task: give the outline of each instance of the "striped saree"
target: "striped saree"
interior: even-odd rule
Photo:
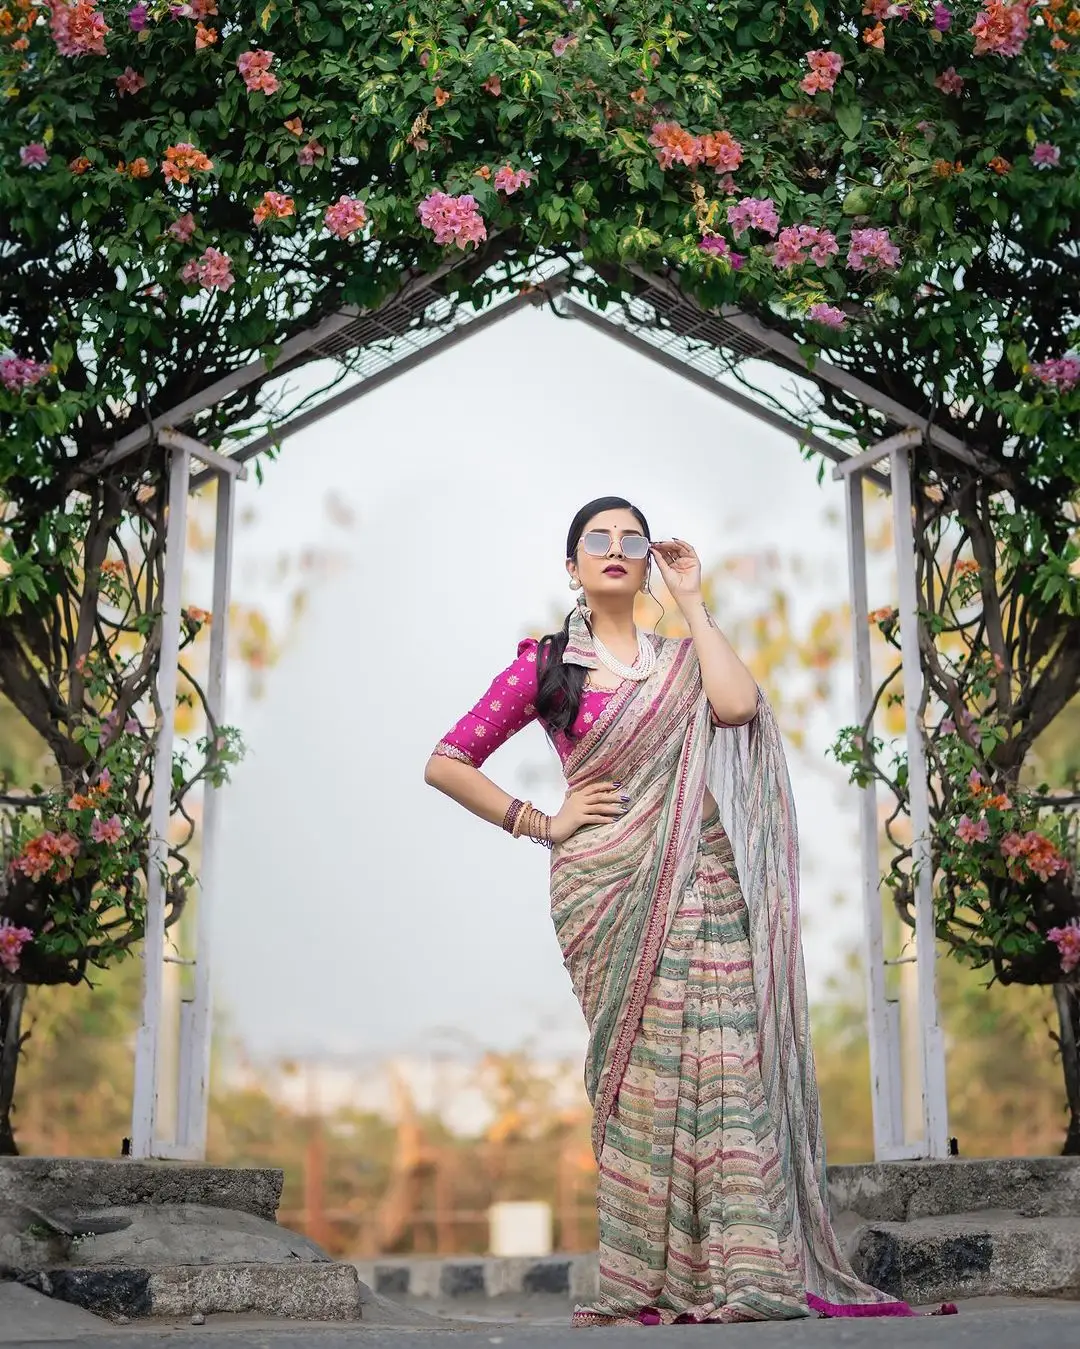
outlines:
[[[594,1110],[593,1145],[598,1165],[600,1280],[598,1298],[575,1311],[575,1325],[759,1320],[824,1315],[911,1315],[911,1308],[858,1281],[839,1247],[829,1218],[824,1151],[799,931],[797,829],[785,758],[774,715],[763,696],[754,721],[737,728],[714,728],[692,641],[658,638],[657,669],[645,683],[624,683],[563,764],[571,790],[596,780],[618,780],[631,798],[628,813],[608,824],[583,829],[552,851],[551,912],[566,965],[590,1032],[584,1078]],[[719,807],[703,819],[707,788]]]

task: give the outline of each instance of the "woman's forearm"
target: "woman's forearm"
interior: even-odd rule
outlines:
[[[698,598],[684,610],[700,666],[703,686],[709,702],[718,718],[729,725],[739,725],[752,719],[757,709],[758,690],[756,682],[709,613],[703,599]]]
[[[473,765],[442,755],[431,755],[426,766],[424,777],[426,783],[447,795],[475,815],[493,824],[501,825],[514,798],[500,788]]]

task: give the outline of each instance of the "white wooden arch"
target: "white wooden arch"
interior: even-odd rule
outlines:
[[[860,857],[875,1159],[949,1156],[944,1044],[937,1008],[927,767],[919,719],[923,678],[918,653],[916,564],[912,520],[911,451],[926,441],[963,462],[985,469],[978,455],[956,437],[889,398],[850,372],[819,358],[809,370],[796,343],[734,307],[706,312],[679,291],[676,282],[636,270],[642,292],[600,312],[575,289],[573,268],[550,262],[536,267],[481,311],[448,301],[436,287],[453,263],[428,276],[406,278],[393,300],[374,312],[345,308],[284,344],[272,370],[260,360],[215,382],[124,438],[97,460],[101,468],[156,442],[170,457],[170,482],[158,695],[164,713],[154,760],[142,1014],[136,1045],[132,1148],[134,1156],[196,1160],[205,1157],[212,1020],[212,913],[220,900],[215,873],[219,820],[219,789],[205,785],[200,886],[190,952],[166,952],[163,864],[168,830],[187,496],[214,479],[218,487],[208,705],[214,719],[223,719],[235,480],[246,476],[245,462],[527,305],[550,303],[563,318],[584,323],[829,458],[845,492],[854,667],[854,712],[857,723],[869,716],[873,698],[863,508],[866,481],[892,494],[915,881],[915,955],[889,955],[885,948],[879,869],[877,800],[873,784],[860,790]],[[729,377],[750,358],[802,370],[811,384],[834,386],[878,412],[895,431],[856,455],[734,386]],[[327,359],[344,363],[354,379],[313,406],[279,422],[272,430],[211,449],[190,434],[194,419],[237,391]],[[920,1118],[916,1137],[905,1135],[903,1066],[900,1005],[887,991],[886,969],[911,962],[916,967]],[[163,971],[169,961],[193,967],[192,995],[180,1003],[179,1025],[164,1027]],[[175,1078],[164,1081],[163,1034],[178,1038]],[[164,1128],[163,1098],[171,1098],[175,1127]]]

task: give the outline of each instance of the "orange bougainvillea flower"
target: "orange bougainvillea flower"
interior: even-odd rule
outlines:
[[[1008,174],[1012,168],[1012,164],[1002,156],[996,154],[988,163],[987,168],[1001,175]]]
[[[451,99],[451,94],[443,88],[436,86],[434,93],[436,108],[440,108]]]
[[[496,97],[501,96],[501,76],[494,74],[484,81],[481,87],[486,91]]]
[[[630,97],[633,102],[639,105],[643,105],[646,101],[647,97],[647,92],[644,86],[640,86],[631,92]]]
[[[216,43],[218,39],[218,33],[216,29],[205,26],[202,22],[197,22],[196,27],[195,46],[198,51]]]
[[[878,624],[895,618],[897,611],[894,607],[888,606],[871,611],[868,615],[868,622],[872,624]]]
[[[145,157],[138,157],[129,164],[127,170],[129,175],[134,178],[145,178],[151,176],[152,169]]]
[[[69,166],[69,170],[75,175],[81,175],[89,170],[92,166],[91,160],[84,156],[80,156],[70,161]]]
[[[879,50],[885,50],[885,32],[883,24],[879,22],[872,27],[869,27],[863,30],[862,39],[865,44]]]
[[[292,134],[297,137],[303,136],[303,126],[300,118],[293,118],[284,122],[284,127]]]
[[[695,168],[699,162],[700,147],[698,139],[681,127],[677,122],[658,122],[653,128],[648,144],[657,150],[657,159],[662,169],[667,169],[677,163]]]
[[[254,223],[259,226],[272,219],[282,219],[294,214],[295,206],[294,199],[284,194],[273,191],[267,191],[256,208],[253,215]],[[205,611],[188,609],[188,615],[201,614]],[[196,619],[193,621],[204,621]]]
[[[211,619],[211,613],[205,610],[194,606],[189,606],[183,610],[183,615],[189,622],[199,625],[204,625],[210,623]],[[269,195],[280,195],[278,194],[266,194]]]
[[[490,180],[492,172],[490,166],[484,165],[478,168],[476,172],[478,176],[486,180]]]
[[[190,180],[191,171],[200,172],[210,171],[213,167],[212,161],[190,143],[182,142],[167,147],[162,165],[162,170],[167,181],[187,184]]]

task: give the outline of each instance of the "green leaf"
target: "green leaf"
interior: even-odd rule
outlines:
[[[862,126],[863,119],[862,106],[858,103],[844,103],[835,108],[834,115],[837,123],[848,139],[853,141],[857,140]]]

